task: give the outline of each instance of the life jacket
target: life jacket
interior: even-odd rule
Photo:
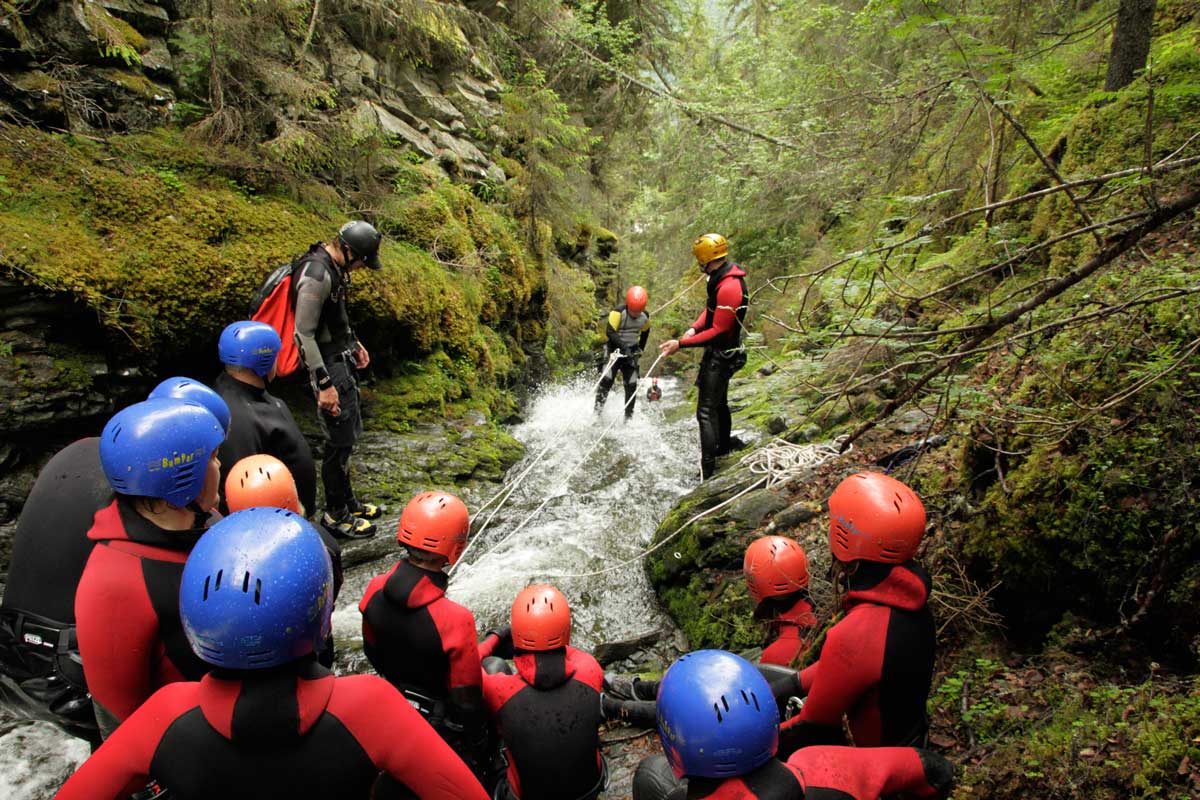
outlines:
[[[615,344],[621,348],[630,349],[638,344],[643,330],[649,323],[649,314],[643,310],[639,315],[631,315],[625,305],[621,303],[609,313],[607,321],[608,327],[614,332],[614,336],[610,337],[610,343],[615,337]]]

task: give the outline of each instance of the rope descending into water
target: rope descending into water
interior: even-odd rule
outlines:
[[[511,531],[489,547],[476,561],[486,556],[510,539],[521,530],[552,500],[565,494],[570,480],[575,474],[588,460],[594,450],[602,443],[609,432],[623,419],[619,414],[601,433],[581,458],[563,479],[560,489],[549,495]],[[503,493],[504,498],[473,537],[455,564],[449,569],[448,574],[452,576],[458,566],[464,563],[464,559],[473,544],[481,539],[481,535],[493,518],[523,479],[527,476],[537,462],[552,448],[560,444],[559,437],[555,437],[536,455],[534,459],[513,484],[508,487],[487,503],[484,508]],[[622,411],[635,401],[643,382],[653,373],[664,356],[660,354],[645,375],[638,379],[637,389],[622,406]],[[593,395],[600,382],[620,357],[620,351],[614,351],[593,388]]]
[[[740,464],[748,467],[751,473],[768,476],[766,486],[770,488],[783,483],[807,479],[812,473],[826,462],[840,454],[840,446],[846,437],[839,437],[827,442],[820,442],[803,445],[797,445],[778,438],[770,444],[758,448],[740,460]]]
[[[607,568],[585,573],[538,573],[543,578],[556,579],[591,578],[622,569],[640,561],[663,547],[695,522],[732,503],[760,486],[770,487],[792,480],[806,478],[819,467],[842,454],[839,449],[841,437],[832,441],[801,445],[794,445],[783,440],[758,448],[739,462],[749,467],[752,473],[764,475],[720,503],[694,515],[657,543],[643,550],[636,555]]]

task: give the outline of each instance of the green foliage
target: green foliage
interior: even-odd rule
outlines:
[[[579,176],[589,148],[596,141],[584,126],[573,120],[568,108],[555,91],[546,85],[545,75],[535,63],[527,62],[524,71],[503,96],[504,113],[500,125],[508,133],[510,150],[522,168],[513,178],[512,203],[519,216],[528,220],[527,237],[531,242],[535,237],[538,220],[548,220],[557,227],[569,226],[566,215],[571,199],[569,188]]]

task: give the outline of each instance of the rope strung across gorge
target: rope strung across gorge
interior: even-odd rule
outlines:
[[[591,455],[615,426],[622,421],[622,415],[617,415],[614,419],[602,432],[570,471],[564,476],[559,490],[550,494],[511,531],[489,547],[476,559],[476,563],[498,548],[520,531],[552,500],[564,494],[571,479],[588,460]],[[556,437],[540,452],[512,486],[507,491],[509,497],[519,483],[529,473],[532,468],[551,448],[559,443]],[[664,357],[661,353],[644,376],[639,378],[637,389],[626,401],[622,407],[622,411],[634,401],[641,390],[643,381],[648,380]],[[480,530],[472,539],[448,574],[452,575],[457,567],[464,563],[464,559],[472,544],[480,540],[483,531],[502,505],[501,503]],[[613,367],[620,355],[619,351],[614,351],[601,375],[601,380]],[[598,380],[594,388],[600,386]]]
[[[672,541],[690,525],[732,503],[752,491],[763,486],[767,488],[806,477],[825,463],[843,454],[838,451],[839,440],[804,445],[794,445],[782,440],[758,449],[742,459],[740,463],[749,466],[751,471],[762,476],[719,504],[694,515],[657,543],[643,550],[636,555],[608,568],[584,573],[538,573],[548,579],[572,579],[597,577],[624,568],[640,561]]]

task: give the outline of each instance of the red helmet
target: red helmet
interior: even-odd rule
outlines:
[[[643,312],[647,304],[648,296],[645,288],[637,285],[633,285],[627,291],[625,297],[626,307],[630,315],[635,317]]]
[[[795,540],[780,536],[765,536],[751,543],[745,554],[743,570],[749,593],[756,604],[768,597],[780,596],[805,588],[809,585],[809,573],[806,555],[802,547]]]
[[[862,559],[870,561],[898,564],[907,561],[914,555],[924,532],[926,517],[922,502],[913,490],[903,483],[882,473],[866,472],[853,475],[841,482],[829,498],[830,526],[830,545],[834,557],[844,562]]]
[[[526,651],[544,651],[564,647],[569,644],[571,625],[570,610],[566,599],[558,589],[549,585],[531,585],[522,590],[515,599],[511,612],[511,625],[514,648]]]
[[[244,457],[232,467],[225,481],[225,498],[230,513],[253,507],[269,507],[286,509],[300,515],[304,515],[292,474],[285,464],[275,457],[263,453]]]
[[[470,524],[469,513],[464,503],[454,495],[444,492],[434,491],[420,494],[411,499],[402,512],[399,523],[398,540],[401,544],[444,555],[450,564],[454,564],[465,549]]]

